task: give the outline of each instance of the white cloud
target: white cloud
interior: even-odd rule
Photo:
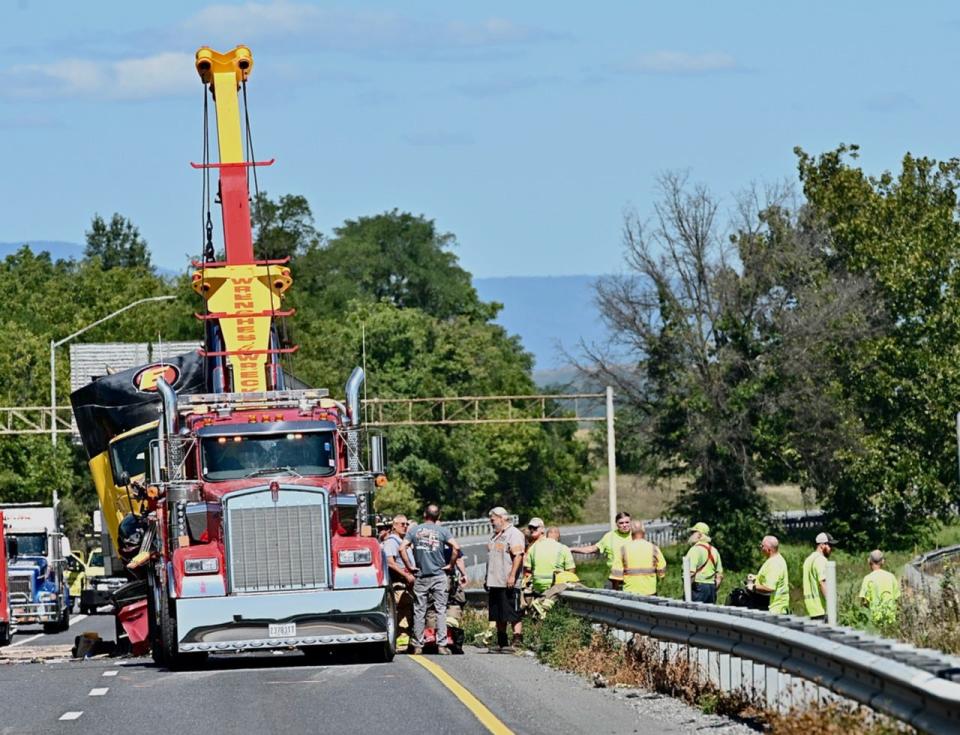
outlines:
[[[148,99],[153,97],[186,94],[199,88],[199,80],[193,66],[194,58],[192,54],[176,52],[165,52],[150,56],[109,61],[94,61],[86,59],[70,58],[47,64],[22,64],[0,71],[0,88],[8,96],[35,98],[47,98],[57,96],[81,96],[93,99]]]
[[[478,22],[423,20],[386,11],[362,11],[327,9],[288,0],[275,0],[271,2],[247,2],[240,5],[215,4],[203,8],[182,24],[182,31],[194,37],[200,34],[215,41],[230,44],[240,42],[248,44],[266,40],[280,40],[291,44],[308,40],[313,49],[384,53],[403,51],[430,51],[510,46],[553,38],[554,34],[499,18],[492,18]]]
[[[730,53],[694,53],[663,50],[639,55],[625,62],[618,67],[619,71],[652,74],[701,74],[715,72],[735,71],[739,68],[735,58]]]

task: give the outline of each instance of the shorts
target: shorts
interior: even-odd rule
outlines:
[[[488,591],[488,618],[490,622],[505,623],[515,623],[521,620],[522,616],[519,607],[519,588],[506,588],[490,587]]]

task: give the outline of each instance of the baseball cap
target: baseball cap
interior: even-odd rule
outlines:
[[[487,517],[495,515],[504,517],[508,516],[506,509],[501,506],[497,506],[490,510]]]
[[[834,546],[838,544],[838,541],[832,537],[829,533],[825,532],[821,532],[816,536],[815,541],[816,544],[828,544]]]
[[[878,564],[884,562],[884,556],[883,552],[877,549],[870,552],[869,556],[868,558],[870,562]]]
[[[710,529],[706,523],[702,522],[698,522],[691,527],[688,531],[691,532],[698,532],[704,535],[709,535]]]
[[[528,523],[528,527],[533,528],[543,528],[545,524],[541,518],[537,517],[532,517]]]

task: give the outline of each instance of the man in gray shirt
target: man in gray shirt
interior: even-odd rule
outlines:
[[[485,585],[488,591],[488,620],[497,624],[497,641],[495,651],[511,651],[512,647],[522,641],[522,617],[519,606],[520,573],[525,547],[524,533],[512,525],[510,517],[502,506],[492,508],[489,514],[493,533],[488,543],[488,561]],[[507,624],[512,624],[513,632],[512,644],[507,637]]]
[[[440,517],[440,509],[436,504],[429,504],[424,511],[424,522],[409,528],[400,549],[401,556],[414,575],[413,595],[414,599],[412,654],[422,654],[426,612],[432,599],[437,618],[436,639],[443,644],[438,646],[438,653],[442,655],[451,654],[447,645],[446,614],[448,591],[448,573],[454,568],[461,549],[448,530],[437,523]],[[451,546],[449,561],[445,558],[445,546]],[[413,548],[413,562],[410,558],[409,552]]]

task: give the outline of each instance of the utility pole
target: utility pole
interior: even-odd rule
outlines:
[[[616,459],[615,452],[614,415],[613,392],[612,386],[606,386],[606,422],[607,444],[608,476],[608,496],[610,529],[616,529],[615,518],[617,511]]]

